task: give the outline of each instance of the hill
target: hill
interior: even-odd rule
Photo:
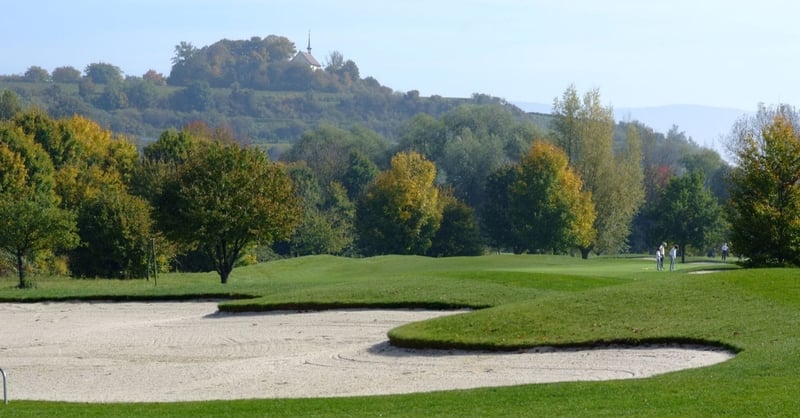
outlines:
[[[185,42],[177,46],[170,73],[166,76],[151,70],[141,76],[124,76],[120,68],[108,63],[91,63],[82,72],[72,67],[58,67],[51,72],[36,66],[29,67],[24,75],[0,75],[0,91],[9,89],[21,97],[21,105],[43,107],[53,118],[79,114],[90,118],[108,129],[146,141],[158,137],[165,129],[180,128],[199,119],[209,125],[224,127],[243,142],[264,144],[293,143],[306,132],[325,124],[347,129],[361,125],[391,140],[396,139],[400,127],[413,116],[423,114],[438,117],[465,103],[499,104],[521,118],[528,111],[528,118],[546,130],[549,124],[550,106],[537,103],[511,103],[483,94],[475,94],[469,98],[423,97],[415,90],[400,92],[383,85],[372,76],[362,76],[356,63],[335,51],[322,64],[308,52],[298,51],[294,43],[282,36],[270,35],[264,38],[254,37],[247,40],[221,40],[207,46],[197,47]],[[659,132],[667,132],[675,125],[697,143],[722,153],[719,138],[744,111],[696,106],[666,106],[655,108],[624,108],[615,110],[617,121],[637,120]]]
[[[297,51],[295,45],[285,37],[270,35],[265,38],[253,37],[248,40],[222,40],[199,48],[183,41],[177,48],[170,74],[164,75],[151,70],[141,76],[124,76],[120,68],[108,63],[91,63],[83,72],[71,67],[58,67],[51,72],[33,65],[22,75],[0,75],[0,91],[10,89],[21,98],[22,105],[42,108],[55,118],[78,114],[89,117],[108,129],[142,139],[156,138],[165,129],[182,127],[199,119],[211,126],[223,126],[230,129],[234,136],[245,142],[262,143],[292,143],[308,130],[327,124],[347,129],[359,124],[392,140],[402,122],[420,113],[436,117],[464,103],[506,103],[501,100],[478,94],[470,98],[421,97],[418,91],[397,92],[370,76],[362,77],[356,63],[334,51],[324,66],[308,52]],[[513,108],[520,115],[524,115],[519,109]]]

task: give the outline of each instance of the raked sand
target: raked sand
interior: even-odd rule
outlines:
[[[544,348],[506,353],[403,349],[389,346],[386,335],[388,329],[411,322],[453,313],[416,310],[358,310],[240,314],[219,313],[213,301],[194,302],[114,303],[66,303],[0,304],[0,367],[7,372],[9,401],[17,399],[86,402],[137,402],[296,397],[322,397],[391,394],[550,382],[642,378],[683,369],[707,366],[731,359],[732,353],[718,348],[685,346],[616,347],[558,350]]]

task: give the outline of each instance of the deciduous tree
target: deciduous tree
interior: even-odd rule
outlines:
[[[77,217],[83,244],[70,252],[70,268],[74,275],[81,277],[121,278],[126,279],[147,277],[148,261],[152,251],[151,240],[162,239],[154,229],[151,217],[151,206],[142,198],[130,195],[122,187],[108,186],[103,189],[102,193],[90,196],[81,205]],[[164,244],[157,247],[163,248]]]
[[[736,167],[732,174],[728,216],[731,226],[731,245],[733,253],[744,254],[752,265],[800,265],[800,137],[798,133],[800,118],[793,108],[784,105],[772,108],[761,107],[754,118],[740,120],[732,134],[730,143]]]
[[[566,154],[554,145],[538,140],[517,168],[517,177],[511,188],[510,204],[512,221],[509,226],[514,229],[517,242],[524,243],[526,250],[532,252],[562,252],[571,247],[581,247],[594,239],[595,210],[589,193],[583,191],[580,177],[568,165]]]
[[[146,255],[144,251],[151,239],[158,236],[151,227],[149,203],[129,195],[129,187],[139,156],[135,146],[124,137],[116,135],[90,120],[79,116],[55,121],[42,113],[33,111],[21,114],[13,120],[39,144],[46,150],[54,166],[55,189],[59,195],[61,206],[77,214],[77,230],[83,245],[70,252],[72,273],[84,277],[144,277],[146,273],[144,268]]]
[[[43,83],[47,82],[51,80],[51,76],[47,70],[41,67],[37,66],[30,66],[26,71],[24,75],[24,79],[29,82],[36,83]]]
[[[359,235],[361,250],[368,255],[391,254],[425,254],[432,244],[432,240],[441,220],[441,210],[438,190],[434,183],[436,172],[435,165],[416,152],[398,153],[392,159],[390,169],[381,173],[368,188],[357,209],[357,228]]]
[[[22,108],[19,102],[19,97],[16,93],[11,90],[3,90],[0,94],[0,120],[4,120],[9,119],[19,112]]]
[[[25,276],[25,260],[32,258],[38,251],[48,250],[69,249],[78,244],[74,214],[59,207],[59,200],[54,192],[53,167],[44,150],[19,128],[9,123],[1,123],[0,128],[0,250],[8,253],[15,257],[19,280],[19,287],[24,288],[30,285]]]
[[[515,232],[512,223],[513,222],[511,204],[511,189],[517,180],[518,172],[515,165],[508,164],[497,169],[489,175],[486,181],[485,194],[490,197],[482,207],[480,212],[481,228],[482,234],[486,237],[488,245],[499,251],[505,248],[510,249],[515,253],[522,253],[526,247],[525,243],[521,241]]]
[[[399,149],[417,151],[436,163],[440,176],[440,180],[452,188],[457,198],[476,208],[481,208],[484,202],[484,183],[488,175],[508,161],[518,161],[530,147],[533,140],[539,136],[537,129],[528,120],[521,118],[507,107],[487,97],[476,95],[474,99],[478,104],[462,105],[446,113],[438,120],[426,115],[418,115],[407,124],[401,136]]]
[[[685,262],[685,256],[689,246],[701,252],[706,249],[712,238],[718,238],[722,227],[721,209],[713,195],[703,186],[704,176],[700,171],[679,177],[673,177],[662,192],[661,196],[652,207],[651,217],[655,220],[654,235],[668,242],[677,242],[681,251],[682,262]]]
[[[441,193],[442,205],[442,218],[440,226],[432,240],[432,246],[428,251],[428,255],[436,257],[467,256],[481,255],[484,248],[479,235],[479,231],[474,216],[473,209],[468,205],[454,197],[451,192]]]
[[[122,70],[118,67],[108,63],[99,62],[97,63],[92,63],[87,66],[84,71],[87,78],[96,84],[109,84],[114,83],[121,84],[123,80]]]
[[[159,224],[169,238],[197,248],[212,261],[222,283],[227,283],[230,274],[244,249],[253,242],[266,244],[290,237],[300,218],[301,208],[290,180],[282,167],[269,161],[265,153],[257,149],[242,148],[236,144],[226,144],[216,141],[200,147],[192,153],[180,170],[174,185],[165,187],[158,206]]]
[[[584,257],[591,249],[598,253],[617,253],[625,250],[632,220],[642,203],[644,196],[640,140],[635,130],[629,130],[626,136],[626,144],[618,154],[614,150],[614,122],[612,108],[601,105],[599,89],[592,90],[580,98],[574,86],[570,86],[560,99],[554,100],[554,130],[556,142],[566,153],[568,161],[576,170],[583,182],[584,189],[590,192],[597,212],[595,223],[596,240],[581,248]]]
[[[365,158],[374,163],[386,159],[388,144],[385,139],[373,131],[358,127],[346,130],[330,125],[324,124],[314,130],[306,132],[285,156],[285,160],[294,162],[303,161],[313,170],[321,185],[328,184],[334,181],[349,185],[350,180],[344,180],[350,174],[351,163],[362,165],[367,162],[357,160]],[[354,184],[354,193],[359,186]],[[350,179],[358,183],[358,179]],[[354,152],[359,158],[353,157]]]
[[[288,242],[276,244],[276,252],[281,252],[280,247],[294,256],[300,256],[314,254],[329,254],[340,255],[351,249],[355,239],[354,221],[355,215],[355,205],[347,198],[347,193],[343,186],[335,182],[330,183],[327,188],[320,185],[312,170],[303,163],[295,163],[288,167],[288,172],[303,206],[303,213],[302,218],[295,232]]]
[[[69,66],[62,66],[54,69],[52,73],[52,81],[60,83],[73,83],[77,84],[81,78],[81,72],[77,69],[73,67]]]

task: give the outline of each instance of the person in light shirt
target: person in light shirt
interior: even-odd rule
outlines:
[[[674,271],[675,269],[675,264],[677,256],[678,249],[678,245],[673,245],[669,252],[670,260],[670,271]]]

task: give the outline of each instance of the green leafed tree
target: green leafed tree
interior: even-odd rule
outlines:
[[[5,122],[0,128],[0,250],[9,254],[14,258],[19,280],[19,288],[29,287],[30,283],[26,278],[26,260],[31,259],[40,251],[52,251],[72,248],[78,244],[74,214],[59,207],[59,200],[54,191],[53,168],[44,150],[20,129]]]
[[[358,151],[352,151],[349,156],[348,161],[348,165],[341,182],[345,189],[350,200],[356,201],[360,199],[369,184],[377,177],[379,170],[376,164],[371,160]]]
[[[162,132],[157,141],[147,145],[143,151],[145,159],[151,161],[155,161],[170,162],[179,164],[184,162],[188,157],[190,153],[196,149],[198,145],[203,139],[197,137],[187,130],[178,131],[173,129]]]
[[[158,99],[158,90],[155,83],[147,79],[130,77],[126,81],[124,85],[124,93],[130,105],[139,109],[145,109],[149,107],[153,107],[156,103]]]
[[[492,197],[486,201],[482,207],[480,213],[481,228],[482,234],[486,239],[489,246],[499,251],[505,248],[510,249],[515,253],[522,253],[526,247],[525,243],[520,240],[512,227],[511,190],[518,177],[518,173],[515,165],[508,164],[497,169],[488,176],[485,187],[485,194]]]
[[[729,205],[727,213],[731,229],[731,248],[733,252],[746,256],[750,264],[758,266],[773,265],[800,265],[800,138],[797,134],[800,118],[795,110],[786,105],[773,108],[761,107],[754,118],[741,120],[734,129],[730,143],[736,167],[732,173]]]
[[[302,218],[295,232],[288,242],[276,244],[276,252],[300,256],[314,254],[329,254],[340,255],[352,249],[352,245],[355,239],[355,233],[353,224],[355,215],[355,206],[347,196],[347,191],[339,183],[333,182],[326,187],[320,185],[311,169],[303,163],[295,163],[289,166],[288,171],[304,209]]]
[[[163,248],[162,238],[155,233],[151,217],[151,206],[142,198],[128,194],[123,188],[111,186],[103,188],[102,193],[89,196],[80,206],[78,216],[79,231],[84,243],[70,253],[70,268],[74,275],[81,277],[95,277],[128,279],[146,277],[148,273],[148,262],[151,249],[151,240],[157,239],[159,243],[158,248]]]
[[[5,89],[0,94],[0,120],[4,120],[12,118],[15,115],[22,110],[19,99],[19,97],[14,91]]]
[[[73,67],[69,66],[62,66],[54,69],[52,73],[52,81],[59,83],[72,83],[76,84],[80,82],[81,76],[81,72],[77,69]]]
[[[51,76],[47,70],[41,67],[37,66],[30,66],[26,71],[24,75],[24,79],[29,82],[38,83],[45,83],[51,80]]]
[[[191,82],[186,88],[175,91],[170,97],[173,106],[184,111],[205,111],[213,106],[213,98],[212,91],[208,83],[204,81]]]
[[[614,127],[613,110],[601,104],[599,91],[595,89],[580,97],[574,86],[570,86],[560,99],[554,101],[554,134],[556,144],[565,151],[569,164],[574,166],[583,183],[584,190],[590,192],[597,211],[595,225],[596,239],[587,246],[581,248],[582,255],[586,256],[592,250],[598,253],[618,253],[627,249],[627,239],[630,234],[632,220],[644,200],[641,141],[635,129],[629,129],[625,139],[625,146],[617,153],[614,149]]]
[[[439,180],[451,188],[457,198],[475,208],[481,208],[485,201],[484,195],[485,181],[488,175],[508,161],[518,161],[530,147],[533,140],[541,135],[531,122],[500,103],[492,101],[487,97],[476,95],[474,99],[478,104],[468,104],[462,105],[442,115],[440,121],[426,115],[418,115],[405,125],[399,141],[399,149],[417,151],[436,164],[439,171]]]
[[[503,147],[503,143],[500,137],[496,135],[486,135],[482,138],[477,138],[469,128],[465,128],[445,145],[443,155],[438,162],[440,169],[444,172],[447,183],[452,187],[454,194],[465,202],[476,207],[484,204],[485,181],[489,174],[498,167],[507,159]]]
[[[673,177],[669,182],[651,209],[651,216],[655,221],[653,236],[659,237],[667,243],[678,243],[683,263],[689,247],[701,253],[720,237],[720,233],[723,227],[721,209],[715,198],[708,189],[704,187],[704,175],[698,171],[679,177]]]
[[[20,288],[30,287],[30,282],[26,279],[25,270],[25,260],[31,258],[39,251],[50,251],[73,248],[78,245],[78,237],[75,231],[75,217],[71,212],[61,209],[52,201],[50,196],[28,195],[4,196],[0,194],[0,250],[6,251],[15,258]]]
[[[124,81],[121,69],[118,67],[108,63],[99,62],[97,63],[92,63],[87,66],[84,71],[87,78],[96,84],[110,84],[115,83],[120,84]]]
[[[441,212],[438,190],[434,183],[436,172],[435,165],[416,152],[398,153],[392,159],[390,169],[381,173],[369,187],[357,208],[356,226],[359,234],[360,246],[363,253],[369,255],[392,254],[425,254],[432,245],[432,239],[438,228],[441,220]]]
[[[299,221],[302,208],[294,192],[292,183],[282,167],[269,161],[265,153],[261,151],[215,141],[202,146],[190,154],[185,164],[181,167],[173,185],[167,185],[158,203],[159,223],[167,237],[197,249],[211,260],[223,284],[227,282],[231,273],[243,250],[253,243],[266,244],[289,237]]]
[[[298,142],[294,144],[289,152],[285,155],[285,159],[292,162],[303,161],[313,170],[320,183],[324,185],[334,181],[350,186],[350,182],[356,182],[352,185],[354,194],[356,189],[363,188],[363,178],[347,178],[352,175],[361,176],[371,176],[370,172],[354,173],[349,171],[355,165],[371,165],[366,161],[357,161],[362,158],[373,162],[385,160],[388,147],[388,142],[378,134],[365,128],[356,127],[346,130],[327,124],[323,124],[316,129],[306,132]],[[361,167],[356,169],[369,171],[371,167]]]
[[[440,226],[432,240],[432,245],[428,251],[428,255],[436,257],[467,256],[474,256],[483,254],[483,246],[472,208],[465,203],[460,201],[449,192],[441,193],[442,205],[442,218]]]

